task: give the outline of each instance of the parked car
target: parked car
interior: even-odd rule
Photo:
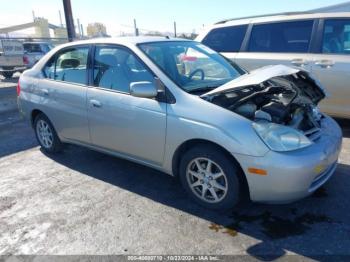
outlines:
[[[333,116],[350,118],[350,87],[348,81],[350,77],[350,13],[288,13],[239,19],[225,20],[207,28],[196,40],[205,44],[248,70],[252,70],[266,65],[279,64],[299,67],[312,73],[327,90],[330,96],[320,104],[321,110]]]
[[[334,120],[318,110],[317,105],[325,96],[324,91],[308,73],[282,65],[265,67],[248,73],[206,46],[194,41],[154,37],[140,38],[95,39],[66,44],[48,53],[30,70],[25,71],[19,79],[18,88],[18,100],[20,111],[33,127],[39,143],[44,151],[51,153],[61,150],[64,143],[75,144],[140,163],[152,167],[179,178],[189,195],[197,202],[209,208],[221,209],[234,206],[246,188],[252,201],[282,203],[293,201],[311,194],[331,177],[336,168],[338,156],[341,148],[342,132]]]
[[[0,74],[4,76],[6,78],[12,78],[13,74],[16,72],[23,72],[26,68],[24,64],[23,57],[24,52],[22,43],[20,41],[7,39],[0,39]]]
[[[35,64],[47,53],[52,49],[53,49],[53,45],[47,42],[24,42],[23,44],[25,52],[24,56],[24,60],[27,67],[28,68],[30,68]]]

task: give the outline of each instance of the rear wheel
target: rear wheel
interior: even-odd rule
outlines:
[[[204,207],[212,209],[228,209],[233,207],[238,203],[240,190],[238,177],[240,170],[237,165],[220,150],[212,146],[198,146],[198,147],[191,149],[185,153],[180,162],[180,179],[183,186],[191,198]]]
[[[62,143],[58,137],[56,132],[53,126],[47,117],[43,114],[39,114],[35,119],[34,126],[36,137],[40,145],[45,152],[50,153],[55,153],[61,151],[62,147]]]
[[[2,75],[7,79],[8,79],[12,78],[14,73],[12,72],[2,72]]]

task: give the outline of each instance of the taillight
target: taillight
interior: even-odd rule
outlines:
[[[27,56],[23,56],[23,62],[25,65],[29,64],[29,60]]]
[[[20,94],[21,89],[20,86],[20,81],[18,81],[17,88],[16,87],[17,96],[21,95]]]

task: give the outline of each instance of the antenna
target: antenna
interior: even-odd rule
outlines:
[[[32,10],[32,11],[33,21],[35,21],[35,17],[36,19],[35,14],[34,10]]]

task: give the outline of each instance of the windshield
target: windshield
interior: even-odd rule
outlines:
[[[238,77],[244,73],[244,71],[234,64],[225,59],[224,57],[207,47],[199,43],[190,41],[172,41],[167,42],[157,42],[140,44],[139,46],[142,51],[170,78],[180,87],[187,92],[198,92],[211,90],[232,80]]]

